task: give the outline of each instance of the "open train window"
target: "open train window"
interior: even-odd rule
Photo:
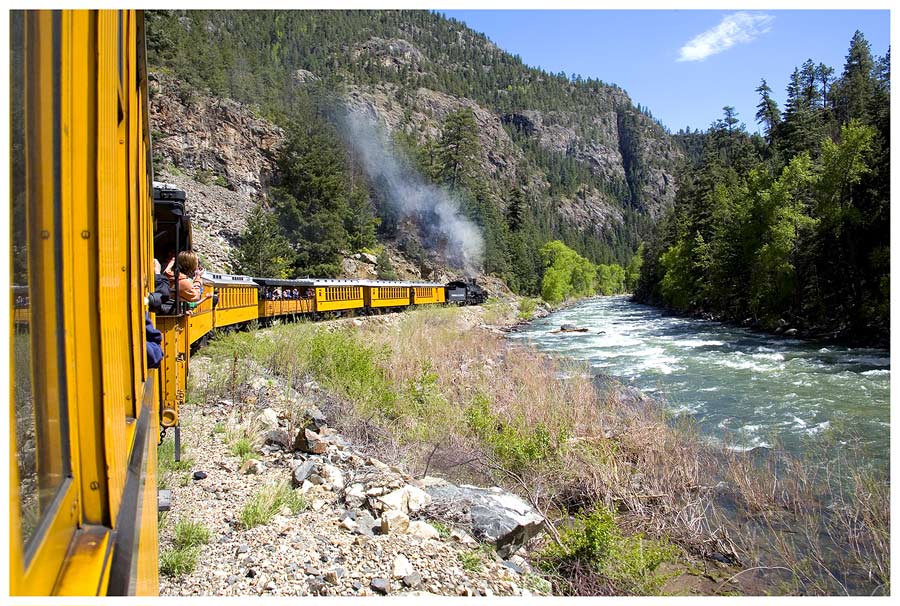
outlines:
[[[10,11],[11,88],[11,230],[12,286],[10,294],[14,311],[14,329],[11,340],[11,363],[17,482],[13,488],[18,494],[22,546],[29,561],[49,524],[72,477],[67,408],[62,269],[62,192],[60,124],[61,117],[60,72],[60,41],[61,19],[58,12],[37,16],[19,11]],[[49,26],[54,35],[42,39],[38,31]]]
[[[158,260],[163,272],[171,260],[176,258],[179,252],[191,249],[191,227],[190,220],[185,211],[185,192],[170,184],[154,182],[153,187],[154,211],[154,257]],[[177,297],[177,287],[172,290],[172,297]],[[177,307],[172,310],[171,315],[177,314]]]

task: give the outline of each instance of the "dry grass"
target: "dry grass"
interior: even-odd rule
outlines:
[[[393,324],[367,323],[360,327],[286,326],[218,346],[225,360],[237,350],[299,388],[312,378],[337,397],[320,397],[316,404],[340,425],[339,429],[358,445],[389,461],[400,462],[419,476],[435,472],[457,480],[491,482],[516,490],[552,520],[561,522],[574,512],[592,510],[601,504],[614,513],[624,532],[673,541],[691,555],[782,573],[784,585],[770,590],[793,594],[887,593],[889,589],[889,486],[862,472],[846,473],[847,469],[864,469],[857,461],[845,461],[826,478],[818,477],[809,462],[770,457],[762,461],[705,443],[690,424],[672,423],[656,403],[611,381],[599,389],[585,366],[547,356],[486,331],[474,330],[465,310],[445,308],[411,310]],[[516,315],[514,306],[489,308],[484,319],[498,323]],[[592,587],[595,582],[583,577],[574,587]],[[224,377],[225,387],[238,381]]]

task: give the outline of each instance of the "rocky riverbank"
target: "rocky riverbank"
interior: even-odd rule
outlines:
[[[195,401],[185,407],[182,433],[183,463],[164,472],[163,481],[171,492],[171,510],[162,517],[159,547],[164,564],[179,550],[179,526],[189,521],[208,530],[208,541],[200,548],[193,571],[175,574],[165,569],[160,581],[160,595],[332,595],[355,596],[379,594],[492,595],[542,595],[550,592],[550,584],[532,571],[527,560],[527,541],[540,531],[544,519],[520,498],[497,487],[486,489],[455,485],[433,476],[413,478],[403,467],[382,463],[333,429],[316,405],[329,396],[313,381],[298,389],[251,362],[253,379],[231,387],[229,397]],[[277,504],[266,522],[250,527],[250,510],[284,485],[300,497],[300,505]],[[215,361],[201,356],[192,360],[191,381],[199,385],[216,379]],[[371,321],[394,323],[396,316],[384,316]],[[357,321],[347,319],[333,323],[335,327]],[[246,439],[246,448],[236,447]]]

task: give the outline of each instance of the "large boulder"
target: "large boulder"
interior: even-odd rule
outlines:
[[[447,483],[436,484],[426,486],[425,490],[431,497],[433,510],[442,512],[443,515],[471,528],[473,533],[477,539],[494,544],[499,556],[506,558],[543,529],[544,519],[535,509],[516,495],[496,487],[484,488],[465,485],[458,486]]]

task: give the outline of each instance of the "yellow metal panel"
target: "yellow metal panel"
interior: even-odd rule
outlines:
[[[56,595],[81,596],[105,595],[108,584],[111,553],[110,532],[108,528],[100,526],[87,526],[77,532],[67,555],[66,563],[55,591]]]
[[[413,287],[414,298],[414,304],[428,304],[445,302],[445,290],[441,287]]]
[[[54,511],[48,512],[50,523],[23,575],[11,583],[11,593],[15,595],[49,595],[55,592],[55,587],[78,522],[78,501],[77,488],[74,482],[67,482],[64,486],[57,506]]]
[[[124,135],[119,126],[118,68],[116,59],[117,45],[117,19],[115,11],[99,11],[97,21],[98,57],[97,89],[97,196],[99,223],[98,227],[100,276],[99,299],[103,393],[103,407],[106,461],[108,473],[110,519],[116,519],[124,486],[127,462],[125,437],[126,397],[132,398],[130,380],[131,354],[128,324],[130,305],[128,300],[127,224],[127,212],[120,193],[123,187],[118,161],[121,148],[124,144]]]
[[[320,312],[346,310],[360,308],[364,306],[362,287],[335,287],[329,286],[322,288],[316,288],[316,311]]]
[[[187,341],[186,316],[158,316],[157,321],[157,328],[162,334],[162,348],[164,355],[159,369],[161,380],[160,406],[163,426],[168,427],[177,424],[178,411],[184,402],[186,386],[186,376],[188,364],[189,348]]]
[[[100,524],[107,520],[107,487],[102,434],[103,421],[102,410],[99,404],[101,396],[100,332],[97,302],[98,282],[98,240],[96,206],[96,137],[91,136],[96,127],[96,90],[84,84],[96,80],[96,39],[89,34],[96,22],[96,15],[87,11],[64,12],[64,23],[70,24],[71,32],[63,56],[71,58],[71,72],[63,70],[62,90],[67,91],[63,114],[63,137],[66,160],[63,164],[71,204],[65,205],[73,211],[70,244],[66,250],[65,282],[72,286],[65,291],[71,296],[66,303],[71,338],[67,340],[67,359],[69,370],[73,428],[78,429],[72,442],[79,445],[78,465],[82,494],[82,518],[86,523]]]
[[[146,243],[141,236],[141,216],[145,200],[140,200],[140,182],[146,179],[146,165],[142,163],[142,116],[139,103],[139,91],[136,75],[136,35],[133,11],[120,11],[123,22],[122,41],[124,74],[123,91],[125,95],[125,124],[126,132],[124,149],[125,161],[125,192],[127,196],[127,224],[130,229],[130,242],[128,263],[130,312],[132,380],[131,385],[131,414],[136,417],[139,406],[137,401],[146,370],[144,339],[144,297],[147,293],[147,276],[149,265],[146,252]]]
[[[214,314],[211,310],[207,311],[195,312],[189,316],[189,339],[192,344],[200,340],[205,335],[211,331],[213,327]]]
[[[226,309],[217,309],[215,312],[215,318],[214,325],[218,328],[249,321],[257,318],[257,307],[255,306],[249,306]]]
[[[140,595],[150,595],[157,596],[159,592],[158,564],[158,520],[157,513],[158,505],[156,480],[158,472],[157,465],[157,437],[159,433],[158,417],[151,415],[146,447],[145,468],[142,504],[140,504],[140,532],[139,543],[140,547],[137,557],[137,577],[135,581],[135,594]],[[151,379],[155,379],[156,372],[151,370],[150,375]],[[155,402],[155,393],[151,397]]]

